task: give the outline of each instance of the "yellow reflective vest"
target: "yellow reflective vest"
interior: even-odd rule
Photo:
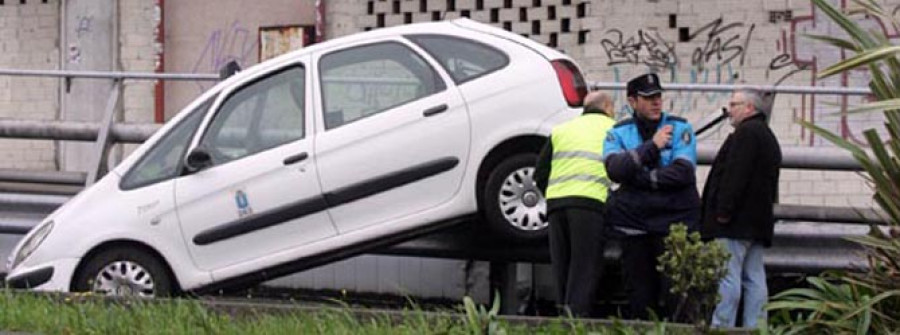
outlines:
[[[581,115],[577,118],[562,124],[554,128],[551,134],[551,141],[553,149],[550,174],[546,194],[546,199],[555,199],[569,197],[581,197],[595,199],[605,203],[608,195],[608,190],[611,183],[608,178],[606,170],[602,160],[604,142],[608,132],[614,125],[614,120],[606,115],[590,113]]]

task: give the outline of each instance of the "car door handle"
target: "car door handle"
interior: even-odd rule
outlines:
[[[442,104],[437,106],[429,108],[424,111],[423,112],[423,116],[428,117],[441,113],[449,109],[447,104]]]
[[[283,162],[284,165],[290,165],[304,160],[308,158],[308,153],[304,152],[302,153],[290,156],[284,159]]]

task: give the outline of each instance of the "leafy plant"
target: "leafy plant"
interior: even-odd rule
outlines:
[[[465,313],[465,321],[466,327],[471,335],[506,335],[506,330],[499,324],[497,316],[499,315],[500,303],[499,295],[494,295],[498,297],[494,299],[492,306],[489,310],[483,305],[479,305],[475,304],[472,298],[467,296],[463,300],[463,306]]]
[[[800,121],[803,125],[838,146],[849,151],[865,170],[868,180],[875,191],[875,200],[894,223],[900,222],[900,162],[897,157],[900,153],[900,60],[897,56],[900,51],[900,46],[894,46],[882,32],[864,30],[846,14],[833,7],[826,0],[813,0],[814,4],[850,35],[848,40],[830,36],[809,35],[809,37],[835,46],[855,55],[830,66],[818,74],[818,78],[824,78],[861,67],[867,67],[872,78],[869,86],[876,101],[856,108],[857,111],[882,110],[886,121],[885,125],[889,138],[885,141],[875,129],[869,129],[864,132],[866,143],[871,149],[871,154],[859,146],[811,123]],[[854,3],[867,15],[879,19],[896,29],[900,28],[900,24],[878,4],[873,0],[855,0]]]
[[[686,225],[681,224],[672,226],[670,234],[664,239],[665,251],[659,258],[659,264],[657,270],[665,274],[672,282],[671,292],[679,298],[673,317],[674,321],[681,321],[694,322],[704,330],[708,328],[708,321],[718,300],[717,290],[720,281],[727,273],[726,264],[730,256],[721,244],[714,242],[703,242],[699,233],[695,232],[688,234]]]
[[[875,193],[874,198],[879,207],[885,211],[890,227],[871,226],[869,235],[849,238],[862,246],[869,266],[861,272],[837,272],[807,279],[812,288],[791,289],[775,296],[766,309],[777,312],[771,323],[775,332],[800,333],[891,333],[900,329],[900,241],[897,236],[900,219],[900,126],[900,60],[897,56],[900,46],[893,45],[882,32],[865,30],[846,13],[840,11],[824,0],[813,0],[814,4],[844,30],[849,38],[845,39],[832,36],[809,36],[814,39],[836,46],[853,56],[830,66],[817,75],[822,78],[859,68],[867,68],[872,78],[869,86],[876,101],[856,108],[849,112],[882,111],[885,118],[885,128],[889,138],[885,139],[874,129],[865,130],[864,137],[871,152],[824,129],[808,122],[800,122],[806,127],[838,146],[850,152],[865,170],[865,177]],[[900,24],[874,0],[854,0],[856,7],[852,12],[860,12],[896,29],[900,29]]]
[[[776,332],[793,333],[846,333],[867,334],[872,332],[881,333],[888,333],[895,330],[896,320],[876,306],[888,300],[900,297],[900,291],[892,290],[879,293],[869,285],[859,285],[843,274],[833,273],[817,277],[806,278],[811,288],[799,288],[786,291],[773,297],[773,301],[766,308],[775,312],[773,319],[782,325],[775,328]]]

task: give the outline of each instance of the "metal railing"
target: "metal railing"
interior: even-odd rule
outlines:
[[[102,119],[99,123],[72,123],[68,122],[42,123],[38,121],[8,120],[7,127],[2,128],[0,137],[15,138],[89,141],[95,142],[94,156],[85,177],[85,185],[90,186],[106,173],[107,159],[110,146],[117,142],[140,142],[147,138],[143,134],[152,126],[148,125],[141,125],[144,129],[140,131],[140,136],[135,137],[135,131],[129,132],[114,124],[115,117],[118,113],[118,101],[121,95],[122,81],[127,80],[170,80],[211,81],[218,80],[227,75],[224,71],[219,75],[207,74],[150,73],[134,72],[69,71],[60,70],[34,70],[0,69],[0,76],[16,76],[64,78],[67,82],[75,78],[84,79],[108,79],[113,81]],[[65,134],[73,135],[68,137],[60,136],[54,136]],[[112,129],[118,127],[119,133]]]
[[[870,88],[840,87],[822,87],[775,85],[755,85],[733,84],[674,84],[666,84],[663,86],[666,91],[695,91],[718,92],[731,92],[741,89],[752,89],[765,92],[791,94],[843,95],[868,95],[872,94]],[[595,82],[589,85],[592,89],[621,90],[626,90],[626,83],[600,82]]]
[[[140,143],[150,137],[161,126],[157,124],[129,124],[113,122],[122,80],[219,80],[219,76],[207,75],[107,72],[69,71],[33,71],[0,69],[0,75],[76,78],[109,79],[114,81],[103,119],[100,123],[62,121],[0,120],[0,138],[39,139],[96,142],[96,149],[91,171],[83,172],[52,172],[0,170],[0,183],[34,183],[59,184],[73,186],[88,186],[105,174],[106,158],[110,145],[114,143]],[[783,220],[822,222],[867,223],[883,224],[885,216],[877,210],[865,208],[807,206],[778,204],[775,208],[776,217]],[[861,167],[850,154],[839,149],[829,149],[798,147],[784,147],[782,167],[796,169],[859,171]],[[789,94],[817,94],[864,95],[869,94],[868,88],[835,88],[780,86],[734,85],[669,84],[664,86],[668,91],[705,91],[728,92],[742,88],[751,88]],[[68,197],[45,195],[0,196],[0,208],[29,208],[38,212],[48,212],[63,203]],[[701,143],[698,147],[698,163],[710,164],[719,148]],[[793,231],[785,234],[796,237],[813,238],[817,236],[827,239],[829,233],[801,227],[799,232]],[[30,227],[21,225],[15,226],[0,224],[0,234],[25,234]],[[595,89],[623,90],[625,84],[596,82],[591,85]],[[810,261],[819,265],[828,265],[827,260],[818,259]],[[785,262],[797,261],[786,258]]]

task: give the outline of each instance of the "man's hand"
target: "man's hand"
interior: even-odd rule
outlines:
[[[672,135],[673,127],[670,125],[665,125],[656,131],[652,139],[657,148],[662,149],[668,144],[671,139]]]

